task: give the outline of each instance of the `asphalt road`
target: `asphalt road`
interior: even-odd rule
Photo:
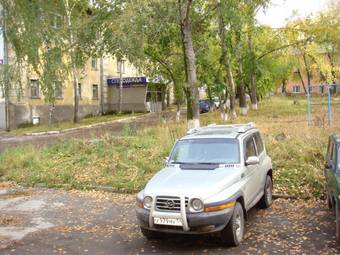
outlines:
[[[247,223],[245,238],[241,245],[235,248],[225,247],[220,243],[217,237],[211,236],[167,236],[160,240],[148,241],[142,236],[137,225],[134,209],[134,195],[127,195],[96,192],[63,191],[47,189],[21,189],[16,187],[10,188],[8,184],[0,184],[0,254],[126,254],[340,254],[340,247],[336,242],[334,234],[335,230],[334,216],[325,206],[323,202],[313,201],[293,201],[280,199],[276,200],[271,208],[266,210],[251,209]]]

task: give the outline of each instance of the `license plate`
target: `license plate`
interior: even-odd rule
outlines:
[[[154,219],[154,224],[161,225],[179,226],[182,226],[183,225],[181,220],[179,219],[164,218],[160,218],[156,217]]]

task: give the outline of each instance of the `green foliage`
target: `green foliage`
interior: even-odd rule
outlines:
[[[146,183],[163,165],[163,159],[168,155],[175,140],[185,134],[186,128],[185,123],[174,124],[168,123],[145,129],[138,129],[131,126],[125,126],[121,135],[117,136],[109,135],[103,138],[90,141],[71,140],[60,142],[49,147],[21,147],[9,149],[0,155],[0,174],[8,179],[33,185],[37,183],[45,183],[50,187],[61,187],[65,185],[80,189],[85,188],[90,188],[96,185],[108,185],[118,190],[134,192],[143,188]],[[273,98],[261,102],[261,108],[257,111],[250,112],[248,116],[240,116],[234,123],[242,123],[253,121],[258,125],[266,143],[267,150],[273,161],[274,185],[275,192],[293,195],[303,198],[318,197],[323,197],[323,175],[322,170],[328,135],[337,128],[329,129],[311,128],[307,131],[305,117],[306,103],[303,99],[297,104],[293,104],[293,100],[286,98]],[[220,123],[219,112],[203,115],[202,124]],[[277,136],[283,134],[284,139],[278,141]]]

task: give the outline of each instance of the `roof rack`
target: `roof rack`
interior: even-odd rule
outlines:
[[[233,131],[240,133],[244,133],[251,129],[255,128],[257,126],[252,122],[250,122],[246,124],[239,124],[221,125],[217,125],[216,123],[210,124],[204,127],[196,128],[191,129],[187,131],[187,134],[190,135],[197,133],[201,133],[199,132],[204,131],[211,130],[221,128],[227,128],[234,129]]]

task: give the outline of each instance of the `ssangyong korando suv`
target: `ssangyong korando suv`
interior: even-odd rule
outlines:
[[[263,208],[268,208],[272,203],[272,166],[271,159],[267,154],[260,133],[253,123],[242,125],[212,125],[188,131],[187,135],[177,141],[166,161],[166,166],[149,181],[144,189],[138,193],[136,213],[143,235],[149,239],[158,237],[160,232],[198,234],[209,233],[218,233],[222,241],[226,244],[237,246],[241,241],[244,233],[244,223],[246,214],[249,209],[258,204]]]

